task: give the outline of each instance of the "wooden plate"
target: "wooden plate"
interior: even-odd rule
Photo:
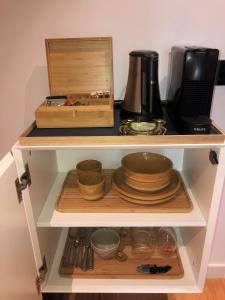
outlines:
[[[124,181],[127,185],[136,190],[144,192],[151,192],[163,189],[164,188],[169,185],[171,180],[169,175],[168,178],[167,178],[153,182],[145,182],[137,181],[131,178],[126,176],[123,171],[123,167],[122,169]]]
[[[124,181],[123,176],[122,170],[123,169],[119,168],[114,172],[112,179],[112,184],[115,189],[116,190],[121,194],[133,199],[146,201],[161,200],[175,195],[175,194],[179,189],[181,185],[180,179],[176,171],[174,170],[172,171],[171,178],[171,182],[169,185],[162,189],[157,191],[148,192],[144,192],[136,190],[127,185]]]
[[[156,175],[150,174],[142,174],[142,175],[131,171],[123,166],[122,167],[123,173],[126,177],[132,179],[130,180],[134,180],[138,182],[145,183],[153,183],[158,182],[164,180],[170,180],[170,179],[172,168],[166,172],[164,172],[160,174],[154,174]],[[151,175],[151,179],[150,177],[147,177],[147,175]]]
[[[174,199],[177,193],[176,193],[173,195],[162,199],[154,200],[140,200],[128,197],[128,196],[122,194],[117,191],[118,196],[122,199],[131,203],[137,204],[140,205],[153,205],[162,204],[166,202],[170,201]]]

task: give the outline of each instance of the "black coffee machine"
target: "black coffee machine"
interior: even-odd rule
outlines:
[[[122,119],[128,119],[132,118],[138,121],[150,121],[157,118],[162,118],[163,115],[161,105],[158,81],[158,53],[154,51],[146,51],[143,50],[139,51],[133,51],[129,54],[130,58],[128,79],[125,97],[123,102],[122,107],[121,115]]]
[[[168,100],[167,110],[179,133],[186,134],[206,134],[210,132],[211,124],[210,115],[213,93],[217,71],[219,50],[217,49],[194,47],[173,47],[171,51],[170,62],[170,68],[168,82],[167,98]]]

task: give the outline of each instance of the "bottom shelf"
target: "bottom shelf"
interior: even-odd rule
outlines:
[[[151,256],[147,254],[148,258],[143,257],[143,254],[137,254],[132,252],[131,242],[132,244],[131,237],[129,235],[125,238],[121,237],[120,245],[120,249],[122,249],[122,252],[126,254],[128,259],[125,261],[121,262],[115,259],[110,259],[104,260],[94,253],[94,269],[92,270],[84,271],[79,268],[65,267],[63,263],[68,256],[68,250],[71,244],[69,237],[67,237],[59,270],[60,275],[70,277],[79,278],[100,279],[98,278],[125,279],[131,278],[134,279],[170,279],[181,278],[184,274],[183,269],[178,249],[173,255],[167,257],[161,256],[156,249]],[[162,266],[168,265],[172,267],[168,272],[160,274],[145,274],[136,270],[138,265],[154,264]]]
[[[52,267],[45,286],[42,288],[42,292],[76,293],[152,293],[188,293],[201,292],[197,285],[186,251],[179,236],[178,239],[180,258],[182,262],[184,273],[183,278],[169,279],[149,279],[149,277],[135,278],[106,278],[106,277],[98,279],[70,277],[62,277],[59,273],[60,264],[67,236],[68,229],[63,229],[59,242]]]

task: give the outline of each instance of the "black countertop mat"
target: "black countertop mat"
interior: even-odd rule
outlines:
[[[119,136],[119,130],[120,120],[121,122],[120,114],[121,110],[119,106],[115,106],[114,111],[114,127],[82,128],[38,128],[35,126],[32,130],[27,136],[30,137],[44,137],[69,136]],[[168,135],[177,135],[179,134],[176,129],[172,122],[168,116],[167,112],[166,107],[163,107],[164,117],[165,122],[166,120],[167,134]],[[211,134],[220,134],[220,132],[214,128],[211,129]]]

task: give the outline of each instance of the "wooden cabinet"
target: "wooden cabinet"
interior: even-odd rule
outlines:
[[[36,264],[36,271],[39,276],[46,272],[40,288],[42,292],[82,293],[86,292],[99,293],[184,293],[200,292],[204,285],[220,200],[225,172],[224,166],[225,160],[224,135],[197,136],[133,137],[83,137],[42,138],[22,137],[13,148],[13,153],[19,178],[24,174],[26,165],[28,165],[32,184],[22,191],[22,201],[25,211]],[[87,211],[70,213],[63,213],[55,210],[55,205],[65,177],[69,170],[73,169],[78,161],[90,158],[99,159],[105,169],[114,169],[120,166],[121,158],[129,152],[146,151],[160,153],[170,158],[173,162],[174,168],[180,172],[193,205],[193,210],[189,212],[172,212],[168,213],[152,212],[101,212],[101,210],[94,212]],[[179,252],[184,271],[184,277],[176,279],[166,279],[106,278],[102,279],[86,278],[67,278],[59,275],[59,267],[69,227],[86,227],[95,227],[108,226],[112,227],[125,226],[173,226],[177,232]],[[47,268],[43,267],[44,260]],[[218,158],[218,165],[214,159]]]

